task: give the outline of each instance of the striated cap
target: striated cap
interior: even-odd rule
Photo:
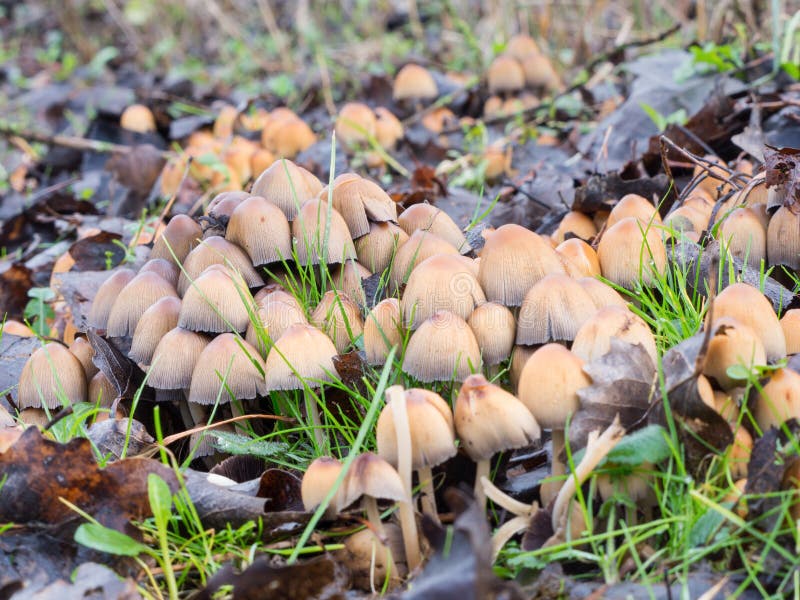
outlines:
[[[331,380],[329,374],[336,374],[333,357],[337,355],[337,351],[332,341],[320,330],[310,325],[296,324],[290,326],[274,344],[266,359],[266,382],[268,391],[303,389],[307,385],[312,388],[318,388],[325,382]]]
[[[50,342],[34,351],[24,365],[19,380],[17,398],[18,408],[62,408],[62,399],[70,404],[87,401],[87,379],[81,362],[62,343]]]
[[[463,381],[472,371],[481,369],[481,358],[480,349],[474,334],[464,319],[447,311],[438,311],[423,323],[412,335],[407,346],[402,366],[403,371],[423,382],[444,381]]]
[[[107,332],[110,337],[121,337],[133,334],[140,318],[148,308],[164,297],[177,297],[178,295],[173,285],[154,272],[145,272],[137,275],[122,289],[113,304],[108,319]]]
[[[219,397],[219,403],[227,403],[233,400],[252,399],[267,393],[264,381],[264,363],[255,348],[242,339],[230,333],[225,333],[216,337],[205,347],[197,361],[192,376],[189,397],[190,402],[207,405],[214,404]]]

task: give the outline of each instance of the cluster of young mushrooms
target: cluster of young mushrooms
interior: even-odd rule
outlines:
[[[667,268],[667,242],[678,228],[691,239],[708,227],[719,186],[701,185],[663,220],[651,200],[631,194],[618,200],[609,211],[590,215],[570,211],[551,235],[540,235],[514,223],[484,230],[471,242],[448,215],[431,204],[415,204],[402,211],[378,184],[350,172],[337,176],[327,188],[312,173],[283,158],[259,174],[249,191],[220,193],[209,205],[203,223],[183,215],[172,218],[155,241],[148,261],[137,271],[118,267],[99,289],[92,303],[88,325],[114,339],[145,372],[157,399],[179,404],[188,426],[205,423],[213,415],[248,413],[248,405],[279,391],[301,390],[316,446],[323,453],[330,445],[324,428],[325,386],[337,376],[333,358],[352,349],[363,349],[367,364],[381,366],[394,350],[402,372],[421,385],[442,382],[455,401],[427,389],[390,387],[377,427],[377,453],[357,457],[327,510],[330,517],[361,500],[371,526],[352,543],[380,544],[382,567],[395,578],[420,564],[411,471],[417,474],[422,512],[437,519],[432,470],[462,450],[476,463],[475,494],[482,506],[487,497],[518,515],[496,533],[495,551],[527,524],[534,509],[506,497],[490,483],[490,462],[494,454],[535,444],[544,428],[552,433],[552,479],[542,486],[542,503],[558,498],[567,470],[560,460],[567,422],[580,408],[579,390],[593,383],[582,367],[609,352],[612,338],[641,345],[656,364],[656,341],[648,325],[629,308],[636,298],[618,293],[598,276],[630,291],[639,282],[648,285]],[[740,282],[729,286],[714,299],[715,328],[724,327],[724,334],[713,338],[699,386],[702,398],[730,421],[736,435],[737,478],[742,478],[752,440],[744,428],[735,426],[741,381],[731,378],[729,366],[768,365],[800,350],[800,312],[791,309],[779,320],[769,301],[755,288]],[[33,353],[22,371],[17,398],[25,419],[37,419],[36,410],[87,401],[110,405],[117,393],[92,361],[92,347],[80,337],[69,348],[52,341]],[[731,203],[718,230],[733,255],[799,268],[800,259],[781,236],[787,222],[798,231],[798,216],[781,208],[767,220],[766,191],[753,185]],[[800,415],[800,374],[787,367],[773,371],[755,407],[762,429]],[[303,503],[313,511],[330,493],[343,468],[336,459],[322,456],[310,464],[302,483]],[[302,277],[319,277],[327,291],[309,314],[291,292]],[[382,521],[378,501],[398,503],[400,528]],[[362,284],[375,273],[381,275],[385,297],[378,302]],[[648,486],[629,484],[628,493],[644,501]],[[500,387],[506,367],[514,394]],[[599,491],[609,497],[617,489],[608,481]]]

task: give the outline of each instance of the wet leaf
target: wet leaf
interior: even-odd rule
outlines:
[[[119,265],[125,257],[125,249],[115,242],[121,242],[122,236],[118,234],[104,231],[97,234],[77,241],[70,246],[69,252],[76,264],[71,268],[78,271],[98,271]]]
[[[127,399],[132,398],[144,379],[143,374],[133,362],[119,351],[114,344],[99,336],[94,331],[90,330],[86,333],[94,352],[92,361],[108,379],[117,392],[119,398]]]
[[[521,548],[526,551],[530,551],[540,549],[555,533],[552,522],[552,514],[548,508],[544,508],[537,511],[532,517],[528,527],[523,536],[521,544]]]
[[[591,175],[584,184],[576,189],[572,210],[585,212],[590,214],[598,210],[610,210],[617,200],[628,194],[637,194],[649,199],[656,198],[660,201],[667,193],[670,187],[668,178],[663,174],[652,177],[642,177],[630,180],[617,173]]]
[[[362,382],[366,365],[365,358],[360,351],[353,351],[348,353],[336,356],[332,360],[338,374],[345,386],[352,387]]]
[[[129,429],[129,418],[117,419],[112,416],[110,418],[94,423],[89,427],[87,436],[96,446],[99,452],[105,456],[111,456],[118,460],[124,455],[133,456],[140,454],[154,442],[154,438],[149,434],[143,424],[134,419]]]
[[[24,597],[33,600],[46,600],[50,598],[59,598],[63,600],[98,598],[113,598],[117,600],[137,600],[141,598],[135,582],[132,578],[120,579],[119,575],[107,566],[93,562],[85,562],[71,572],[65,572],[62,578],[36,591],[36,584],[26,586]]]
[[[264,508],[265,512],[296,511],[304,511],[301,493],[301,480],[294,474],[278,469],[268,469],[260,478],[259,486],[256,496],[265,499]]]

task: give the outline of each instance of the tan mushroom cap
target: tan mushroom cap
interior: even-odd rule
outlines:
[[[55,342],[50,342],[34,351],[24,365],[20,376],[16,402],[21,409],[46,407],[50,409],[62,408],[62,399],[71,404],[85,402],[87,397],[87,379],[81,362],[62,344]]]
[[[334,458],[324,456],[316,459],[308,466],[301,483],[301,498],[306,511],[315,510],[324,500],[334,486],[341,472],[343,466],[340,461]],[[337,491],[326,512],[326,518],[334,518],[342,506],[342,484]]]
[[[383,273],[390,265],[396,250],[410,238],[398,225],[390,222],[382,223],[370,223],[369,233],[354,240],[358,261],[374,273]]]
[[[532,52],[540,52],[539,46],[532,37],[526,34],[514,34],[508,41],[506,45],[505,52],[511,56],[519,60],[523,59]]]
[[[507,307],[495,302],[485,302],[474,309],[468,320],[468,324],[472,330],[480,347],[484,364],[490,366],[497,365],[509,357],[513,350],[516,333],[516,321],[513,314]]]
[[[403,342],[403,335],[401,331],[401,317],[399,301],[395,298],[388,298],[378,303],[367,316],[364,322],[364,347],[367,363],[371,365],[380,365],[384,363],[392,347],[396,346],[400,348]]]
[[[271,293],[260,298],[256,302],[257,306],[256,313],[257,318],[269,339],[273,342],[279,338],[291,325],[308,323],[304,310],[295,297],[282,290],[276,290]],[[252,321],[248,325],[245,339],[259,350],[263,357],[267,355],[268,347],[264,346],[257,333]]]
[[[571,347],[571,352],[587,363],[593,362],[609,352],[611,348],[611,339],[616,338],[634,345],[641,344],[656,366],[657,362],[657,352],[655,338],[652,332],[643,319],[626,308],[611,305],[600,309],[593,315],[585,321],[576,334]]]
[[[99,403],[100,407],[110,407],[118,396],[117,391],[105,374],[101,372],[97,372],[91,379],[88,384],[88,401],[93,404]]]
[[[438,94],[438,87],[433,77],[424,67],[414,64],[408,64],[399,70],[395,77],[393,88],[393,98],[398,101],[409,100],[429,100],[435,98]]]
[[[598,309],[608,306],[616,306],[627,309],[628,304],[617,291],[607,284],[593,277],[583,277],[576,280],[592,299]]]
[[[404,136],[404,129],[402,124],[398,118],[388,109],[384,107],[377,107],[374,111],[376,118],[375,136],[378,143],[384,148],[389,150],[393,149]]]
[[[482,251],[479,269],[479,281],[489,301],[498,302],[506,306],[520,306],[526,294],[534,284],[548,274],[565,272],[557,254],[551,245],[540,236],[516,224],[507,224],[485,234],[486,242]]]
[[[310,317],[310,322],[324,332],[333,342],[338,353],[342,354],[363,332],[363,323],[359,306],[349,297],[345,294],[332,290],[325,293]]]
[[[192,376],[189,397],[190,402],[207,405],[214,404],[219,397],[219,403],[227,403],[233,400],[253,399],[267,394],[264,378],[264,370],[265,366],[256,349],[245,341],[230,333],[225,333],[216,337],[205,347],[197,361]]]
[[[327,202],[317,199],[313,199],[304,203],[292,224],[292,233],[296,246],[297,260],[302,264],[319,264],[324,258],[328,264],[335,264],[344,262],[348,259],[356,258],[355,248],[346,223],[340,214],[333,207],[329,208]],[[330,223],[328,223],[328,215],[330,211]]]
[[[725,288],[714,300],[714,318],[732,317],[750,328],[760,336],[769,362],[774,362],[786,356],[786,341],[779,320],[767,298],[757,288],[745,283],[735,283]]]
[[[641,223],[643,230],[650,223],[660,225],[662,221],[660,216],[655,206],[648,200],[642,196],[635,194],[627,194],[620,199],[611,210],[605,227],[609,228],[626,218],[635,218]]]
[[[411,206],[402,212],[397,219],[399,225],[408,235],[412,235],[416,230],[428,231],[449,243],[463,254],[470,252],[471,248],[463,232],[447,213],[431,204],[419,203]]]
[[[740,380],[733,379],[727,375],[728,368],[734,365],[749,367],[767,365],[766,352],[760,337],[748,326],[731,317],[714,318],[714,335],[710,340],[703,369],[703,374],[714,378],[723,390],[729,390],[744,383]]]
[[[90,380],[99,370],[95,364],[93,363],[94,349],[85,337],[76,337],[69,347],[69,351],[80,361],[86,375],[87,380]]]
[[[233,331],[245,332],[250,322],[250,313],[254,309],[246,282],[223,265],[211,265],[199,276],[185,293],[180,311],[178,325],[182,328],[200,332],[217,333]]]
[[[120,126],[124,129],[134,132],[143,134],[156,131],[156,125],[155,118],[151,110],[147,106],[140,104],[132,104],[125,108],[120,118]]]
[[[240,273],[249,287],[261,287],[264,283],[262,277],[253,267],[249,256],[238,246],[219,236],[213,236],[203,240],[201,244],[192,250],[186,258],[183,264],[183,269],[179,278],[178,291],[182,297],[197,278],[209,267],[213,265],[220,265],[227,266]]]
[[[588,240],[594,237],[597,233],[597,228],[594,222],[590,217],[583,213],[575,211],[568,211],[561,220],[557,229],[552,235],[553,239],[559,244],[567,240],[567,234],[571,234],[575,235],[582,240]]]
[[[251,188],[251,193],[256,196],[261,196],[272,202],[282,210],[289,221],[293,221],[302,205],[307,201],[317,196],[323,185],[311,174],[288,159],[282,159],[275,162],[258,177]]]
[[[760,218],[752,208],[741,208],[733,211],[722,221],[719,231],[719,237],[726,246],[731,255],[747,263],[751,267],[758,268],[762,260],[767,260],[767,231]],[[800,250],[800,221],[796,221],[796,253]],[[791,243],[789,236],[782,236],[780,245],[783,249]],[[800,260],[796,259],[799,267]]]
[[[121,291],[114,302],[108,319],[107,332],[109,336],[118,337],[132,335],[143,313],[158,300],[164,297],[178,297],[177,291],[171,284],[155,273],[151,272],[137,274]]]
[[[785,421],[792,418],[800,418],[800,375],[789,368],[785,367],[775,370],[767,383],[763,388],[763,392],[758,395],[755,406],[755,418],[761,430],[765,431],[771,427],[778,427]]]
[[[533,414],[540,426],[549,429],[563,429],[568,418],[579,409],[580,403],[577,391],[591,384],[591,380],[583,371],[583,361],[560,344],[547,344],[536,350],[527,360],[520,376],[518,396]]]
[[[104,331],[107,327],[112,307],[122,290],[136,276],[136,272],[131,269],[125,268],[119,268],[112,273],[100,286],[93,300],[88,317],[88,321],[91,326]]]
[[[279,157],[283,157],[287,159],[293,159],[301,152],[305,151],[318,140],[312,129],[300,117],[296,117],[279,121],[271,131],[271,135],[267,138],[270,145],[268,149],[275,153]]]
[[[668,213],[663,222],[666,227],[674,229],[677,232],[682,232],[685,234],[694,232],[698,234],[704,230],[708,223],[708,216],[693,206],[685,205],[685,204]]]
[[[434,467],[453,457],[456,453],[453,415],[447,403],[436,393],[428,390],[413,388],[405,391],[405,395],[411,439],[412,469],[417,470],[426,467]],[[393,466],[397,466],[398,459],[397,438],[390,402],[382,411],[378,420],[376,431],[378,454]]]
[[[767,252],[770,265],[785,265],[795,270],[800,269],[800,217],[785,206],[781,206],[770,218],[767,236]]]
[[[563,84],[550,59],[540,52],[531,52],[519,60],[524,73],[526,85],[536,88],[544,88],[549,91],[555,91],[563,89]]]
[[[534,346],[515,345],[512,351],[509,372],[509,377],[512,385],[512,389],[518,394],[519,383],[523,368],[530,357],[538,348]]]
[[[441,254],[432,256],[419,263],[413,270],[409,278],[401,300],[404,325],[414,330],[439,310],[446,310],[466,320],[477,306],[486,301],[485,295],[473,273],[471,261],[466,264],[460,256]]]
[[[780,324],[783,331],[786,342],[787,354],[790,355],[800,352],[800,309],[789,309],[780,320]]]
[[[494,454],[502,451],[526,446],[541,437],[541,431],[535,419],[527,407],[514,396],[496,385],[489,383],[482,374],[474,374],[465,380],[459,392],[455,405],[455,428],[466,452],[475,461],[489,460]]]
[[[182,263],[191,250],[197,245],[202,238],[202,229],[198,223],[186,215],[176,215],[169,222],[160,236],[155,241],[149,258],[161,258]]]
[[[534,345],[554,341],[572,341],[582,324],[598,310],[591,298],[577,281],[564,274],[550,274],[538,281],[527,293],[520,309],[517,324],[517,332],[516,343],[526,345]]]
[[[451,244],[429,232],[417,230],[399,247],[395,255],[390,274],[390,281],[395,290],[407,281],[413,269],[420,263],[426,259],[437,254],[459,254],[458,250]]]
[[[464,319],[448,311],[437,311],[416,330],[409,340],[402,366],[403,371],[423,382],[446,381],[454,380],[462,381],[471,374],[471,370],[479,370],[481,366],[480,348],[474,334]]]
[[[578,238],[572,238],[560,243],[556,248],[556,251],[563,260],[564,267],[566,271],[570,276],[575,278],[586,277],[595,277],[601,275],[601,270],[596,251],[590,245]]]
[[[156,389],[170,390],[189,389],[192,378],[192,374],[202,352],[209,343],[211,339],[204,335],[176,327],[165,335],[160,341],[155,349],[151,363],[147,371],[147,384]]]
[[[632,289],[635,283],[641,278],[643,285],[650,285],[654,279],[653,268],[659,273],[663,273],[666,267],[666,248],[662,239],[660,230],[654,226],[649,226],[634,217],[628,217],[621,220],[606,230],[599,243],[597,251],[603,276],[614,283],[627,289]]]
[[[152,258],[143,265],[139,271],[139,273],[152,272],[157,274],[173,286],[177,286],[179,274],[179,270],[176,264],[172,261],[160,258]]]
[[[181,307],[181,299],[169,296],[157,301],[144,312],[137,325],[133,335],[131,346],[128,356],[137,363],[149,365],[158,344],[168,332],[178,326],[178,319]]]
[[[345,173],[336,177],[333,183],[332,193],[327,187],[322,189],[318,195],[319,199],[327,202],[330,192],[333,207],[342,217],[346,223],[350,234],[353,239],[366,235],[370,230],[370,222],[384,222],[397,220],[397,210],[396,205],[389,195],[379,186],[375,183],[354,173]]]
[[[318,388],[326,381],[330,381],[330,374],[336,374],[333,358],[338,353],[331,339],[316,327],[304,324],[296,324],[290,326],[274,344],[267,357],[265,371],[268,391],[304,389],[306,385],[312,388]]]
[[[358,102],[348,102],[341,107],[336,120],[335,131],[338,140],[346,146],[351,147],[367,143],[370,137],[374,137],[376,133],[377,120],[375,114],[371,108],[365,104]]]
[[[351,259],[334,268],[331,277],[335,289],[343,293],[361,305],[367,305],[367,300],[365,290],[363,285],[363,281],[371,276],[372,272],[356,260]]]
[[[521,90],[525,85],[525,74],[521,65],[516,59],[508,55],[498,55],[492,62],[489,67],[487,74],[488,86],[490,93],[515,92]]]
[[[252,196],[241,203],[233,212],[228,223],[226,231],[226,239],[244,249],[249,256],[253,265],[264,265],[291,259],[291,233],[289,224],[283,212],[273,203],[259,196]]]
[[[406,495],[402,480],[395,468],[384,459],[373,453],[367,452],[355,458],[347,474],[343,485],[342,508],[349,506],[363,496],[399,502],[406,499]]]
[[[225,191],[218,194],[211,200],[207,208],[206,213],[210,216],[216,219],[221,219],[230,218],[236,208],[251,195],[241,190],[234,191]]]

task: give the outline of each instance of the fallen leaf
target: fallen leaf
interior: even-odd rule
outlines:
[[[122,236],[118,234],[105,231],[93,235],[77,241],[70,246],[69,253],[75,262],[72,268],[79,271],[98,271],[119,265],[125,257],[125,249],[114,241],[121,242]]]
[[[13,263],[0,273],[0,319],[4,316],[20,320],[24,317],[24,310],[29,300],[28,291],[34,286],[33,273],[28,267],[18,263]]]
[[[786,195],[784,203],[794,214],[800,213],[800,149],[792,148],[777,148],[767,145],[764,153],[766,172],[766,184],[767,188],[783,186]]]
[[[280,469],[267,469],[260,478],[259,486],[256,496],[265,499],[264,506],[264,512],[296,511],[301,513],[304,509],[301,494],[301,480],[296,475]]]
[[[126,153],[116,153],[106,162],[106,170],[110,171],[118,183],[128,188],[128,192],[123,200],[118,204],[110,208],[109,215],[126,216],[130,218],[137,218],[144,207],[152,189],[160,174],[166,161],[161,151],[149,144],[140,144],[133,147],[131,151]]]
[[[136,364],[118,350],[115,345],[98,335],[90,329],[87,333],[90,344],[94,350],[92,361],[108,379],[121,399],[131,399],[141,385],[144,380],[144,375]]]
[[[111,417],[92,424],[88,429],[87,437],[95,444],[99,452],[105,456],[112,456],[116,459],[120,459],[123,455],[130,456],[136,456],[148,448],[155,440],[149,434],[144,426],[139,421],[133,420],[129,427],[129,418],[118,419]]]
[[[615,204],[617,200],[628,194],[637,194],[651,200],[656,198],[659,203],[670,189],[669,181],[666,175],[660,174],[653,177],[642,177],[630,180],[624,178],[618,173],[592,175],[587,178],[586,182],[575,190],[575,196],[572,206],[572,210],[591,214],[599,210],[610,210]]]
[[[337,373],[346,387],[352,387],[361,383],[364,376],[366,364],[365,358],[360,351],[352,351],[351,352],[333,357],[333,363]]]
[[[97,598],[113,598],[117,600],[133,600],[142,598],[138,591],[136,582],[132,578],[121,579],[117,573],[106,566],[91,562],[87,562],[80,565],[71,575],[70,579],[59,579],[47,586],[26,596],[31,600],[45,600],[49,598],[74,599]]]

